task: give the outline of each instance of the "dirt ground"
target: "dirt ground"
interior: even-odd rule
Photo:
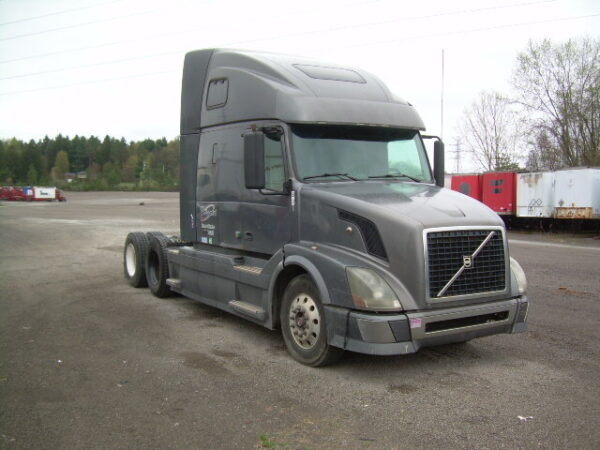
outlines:
[[[600,428],[600,242],[590,237],[511,232],[511,254],[521,262],[529,278],[529,295],[532,301],[527,334],[488,336],[465,344],[425,349],[411,356],[383,357],[348,354],[339,364],[319,370],[302,366],[288,357],[279,334],[181,297],[158,300],[145,289],[133,289],[123,280],[122,245],[128,231],[178,231],[178,195],[174,193],[69,193],[67,203],[0,203],[0,448],[14,449],[83,448],[163,449],[198,448],[317,448],[599,448]]]

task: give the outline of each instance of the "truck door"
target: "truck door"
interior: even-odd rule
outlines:
[[[265,175],[266,185],[264,190],[246,189],[245,184],[243,154],[243,136],[247,129],[247,125],[230,125],[204,132],[201,139],[199,156],[198,171],[197,205],[198,229],[197,241],[206,244],[272,255],[290,241],[294,222],[291,217],[291,204],[293,196],[284,190],[284,184],[288,177],[285,137],[279,133],[266,133],[265,138]]]
[[[242,240],[242,249],[249,251],[271,255],[281,249],[285,243],[289,242],[292,236],[293,221],[292,212],[293,195],[286,191],[284,185],[289,176],[286,152],[285,138],[282,131],[275,129],[271,132],[265,132],[265,190],[245,189],[240,211],[243,231]]]

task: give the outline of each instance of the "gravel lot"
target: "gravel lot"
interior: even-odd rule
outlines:
[[[321,369],[307,368],[293,361],[285,351],[279,334],[181,297],[159,300],[146,289],[129,288],[122,276],[122,244],[128,231],[178,231],[178,195],[174,193],[69,193],[67,203],[0,203],[0,448],[128,448],[257,448],[270,443],[291,448],[599,448],[600,434],[600,241],[587,237],[511,233],[511,254],[521,262],[529,278],[531,305],[528,334],[491,336],[464,344],[427,349],[406,357],[377,357],[349,353],[338,365]]]

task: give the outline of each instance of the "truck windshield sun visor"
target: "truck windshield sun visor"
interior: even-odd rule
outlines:
[[[338,177],[353,180],[365,180],[381,178],[406,178],[418,182],[431,182],[432,178],[425,150],[417,130],[410,130],[384,127],[341,125],[292,124],[292,148],[298,177],[301,181],[316,178]]]

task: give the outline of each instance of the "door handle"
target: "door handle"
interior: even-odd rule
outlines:
[[[244,239],[250,241],[254,240],[253,239],[253,233],[247,231],[247,232],[244,233]]]

